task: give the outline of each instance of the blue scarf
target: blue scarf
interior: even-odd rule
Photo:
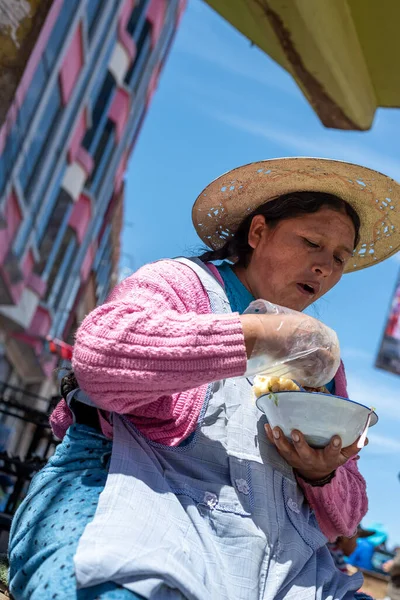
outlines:
[[[255,300],[255,299],[239,279],[232,269],[231,265],[224,261],[221,265],[217,266],[220,275],[223,280],[226,294],[233,312],[243,313],[250,303]]]

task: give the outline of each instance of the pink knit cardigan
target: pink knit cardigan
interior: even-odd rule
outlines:
[[[73,357],[73,369],[80,386],[102,410],[100,414],[103,433],[111,438],[112,430],[107,418],[107,413],[114,412],[129,415],[132,421],[149,439],[171,446],[178,445],[195,430],[208,383],[243,374],[246,367],[246,352],[240,319],[237,313],[221,315],[212,314],[208,297],[197,275],[188,267],[178,262],[166,260],[145,266],[117,286],[105,304],[92,311],[83,322],[77,333]],[[357,461],[353,459],[338,469],[332,482],[320,488],[299,481],[325,535],[332,541],[340,535],[351,536],[367,511],[366,483],[357,468]],[[63,399],[51,415],[50,421],[55,435],[61,439],[72,422],[72,414]],[[336,394],[347,397],[345,372],[342,365],[335,378]]]

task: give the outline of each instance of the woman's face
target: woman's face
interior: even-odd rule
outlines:
[[[347,261],[352,257],[355,237],[355,229],[351,219],[344,211],[340,212],[324,206],[318,212],[281,221],[273,227],[267,225],[263,216],[258,215],[253,218],[249,233],[249,243],[253,250],[248,268],[237,267],[235,272],[254,296],[295,310],[302,311],[329,291],[340,279]]]

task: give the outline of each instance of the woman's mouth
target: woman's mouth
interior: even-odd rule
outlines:
[[[302,294],[310,298],[311,298],[317,295],[321,286],[317,283],[312,282],[314,283],[304,282],[306,283],[299,283],[298,282],[297,287]]]

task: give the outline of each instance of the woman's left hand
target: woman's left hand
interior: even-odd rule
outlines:
[[[357,447],[358,439],[350,446],[343,448],[340,436],[334,436],[329,445],[322,449],[314,449],[308,445],[302,433],[293,429],[292,436],[293,443],[288,442],[281,429],[277,427],[273,430],[267,423],[265,430],[268,438],[276,447],[279,453],[293,468],[299,476],[311,481],[316,481],[321,480],[327,477],[334,471],[360,452],[360,448]],[[368,440],[366,438],[364,446],[368,444]]]

